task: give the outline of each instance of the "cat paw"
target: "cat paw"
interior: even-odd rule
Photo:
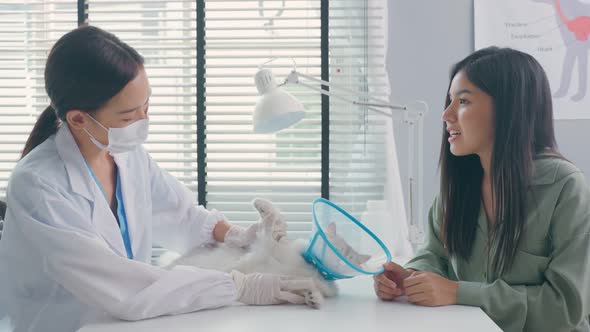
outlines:
[[[275,209],[271,201],[261,198],[256,198],[252,201],[253,207],[257,210],[261,217],[263,219],[270,215]]]
[[[261,198],[255,198],[252,203],[253,205],[260,215],[264,229],[270,235],[272,239],[278,242],[282,238],[286,236],[287,226],[279,210],[268,200]]]
[[[287,235],[287,226],[285,222],[283,220],[280,216],[279,220],[274,223],[273,224],[271,234],[272,239],[278,242],[279,241]]]
[[[324,303],[324,299],[322,295],[319,291],[311,290],[306,290],[304,294],[305,302],[305,304],[315,309],[319,309],[323,304]]]

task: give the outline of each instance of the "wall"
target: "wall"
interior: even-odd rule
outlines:
[[[450,66],[473,51],[473,0],[450,0],[444,1],[422,0],[391,0],[388,7],[389,17],[389,30],[388,34],[389,48],[387,62],[391,82],[392,98],[393,103],[406,103],[416,99],[426,100],[431,108],[425,119],[424,154],[424,217],[438,190],[439,184],[437,168],[442,131],[441,115],[444,105],[444,100],[449,80]],[[558,145],[563,154],[572,161],[586,174],[590,174],[590,149],[588,148],[590,140],[590,120],[556,120],[555,127]],[[407,168],[404,162],[407,158],[406,131],[404,125],[398,124],[396,130],[396,137],[402,182],[407,175]]]

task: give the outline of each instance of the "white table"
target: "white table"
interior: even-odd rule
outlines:
[[[349,331],[359,332],[378,331],[453,331],[502,332],[480,308],[463,306],[451,306],[431,308],[417,306],[404,301],[394,302],[384,302],[377,299],[372,288],[372,279],[367,277],[358,277],[353,279],[338,281],[340,288],[340,296],[327,300],[321,309],[315,310],[305,306],[286,305],[268,306],[232,306],[214,310],[209,310],[176,316],[169,316],[136,322],[125,322],[105,317],[100,321],[83,327],[79,332],[92,332],[107,331],[111,332],[172,331],[230,331],[251,332],[270,331],[274,332]]]

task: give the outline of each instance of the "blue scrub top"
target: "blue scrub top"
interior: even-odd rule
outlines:
[[[133,255],[132,251],[127,224],[125,208],[122,193],[121,187],[120,174],[117,166],[116,171],[116,189],[117,211],[117,218],[119,223],[120,229],[127,254],[128,259],[133,259]],[[92,176],[94,180],[100,189],[103,195],[108,204],[108,199],[104,191],[95,174],[85,159],[86,165]]]

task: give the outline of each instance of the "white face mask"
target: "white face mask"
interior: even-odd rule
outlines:
[[[92,142],[99,148],[115,154],[128,152],[133,150],[146,141],[149,129],[149,123],[148,119],[142,119],[137,121],[126,127],[120,128],[107,128],[91,116],[89,117],[108,133],[108,146],[101,143],[88,131],[84,127],[84,130],[87,134]]]

